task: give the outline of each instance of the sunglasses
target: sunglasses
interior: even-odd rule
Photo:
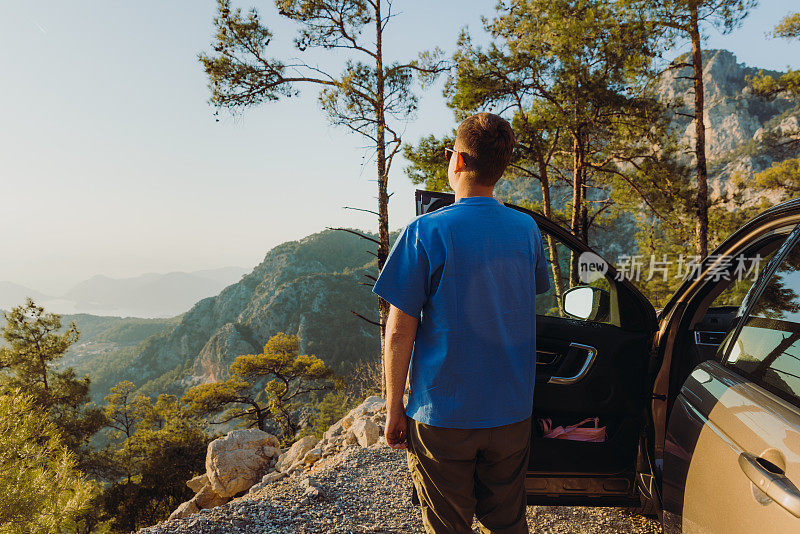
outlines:
[[[444,149],[446,154],[445,158],[448,165],[451,157],[451,154],[457,154],[458,152],[451,148],[446,148]]]

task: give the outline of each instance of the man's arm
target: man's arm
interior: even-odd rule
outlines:
[[[412,351],[418,324],[418,319],[407,314],[391,304],[386,326],[385,343],[385,366],[387,393],[387,419],[385,429],[386,442],[391,447],[397,449],[405,449],[407,421],[403,404],[403,398]]]

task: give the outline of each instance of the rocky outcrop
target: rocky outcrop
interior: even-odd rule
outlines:
[[[206,461],[206,473],[209,481],[209,485],[217,495],[228,498],[247,490],[275,465],[275,459],[281,454],[277,437],[256,429],[235,430],[226,435],[211,442],[208,447]]]
[[[170,519],[185,517],[202,509],[212,508],[225,504],[234,496],[245,492],[262,479],[264,474],[274,470],[275,461],[281,453],[277,437],[256,429],[235,430],[213,441],[208,445],[206,460],[206,473],[193,478],[187,482],[187,486],[197,494],[191,499],[183,503],[171,514]]]
[[[197,494],[191,499],[181,504],[171,515],[170,519],[184,518],[201,510],[217,507],[227,503],[235,496],[257,492],[287,476],[295,476],[311,471],[320,460],[332,456],[349,447],[357,446],[370,447],[380,444],[385,420],[385,401],[379,397],[369,397],[326,431],[321,441],[314,436],[304,436],[283,452],[278,447],[277,437],[257,429],[235,430],[209,444],[206,459],[206,473],[188,480],[186,485]],[[303,496],[305,500],[320,498],[320,489],[310,484]]]
[[[358,419],[352,426],[350,431],[354,434],[359,445],[363,447],[369,447],[377,442],[380,434],[380,427],[373,421],[369,419]]]
[[[712,160],[752,140],[758,130],[771,119],[794,107],[797,104],[782,98],[768,103],[750,92],[746,77],[757,75],[761,69],[751,67],[739,62],[732,52],[725,50],[704,50],[703,84],[704,82],[706,137],[708,154]],[[685,113],[693,111],[694,101],[693,86],[691,69],[687,67],[668,71],[662,76],[657,88],[657,93],[660,100],[666,103],[678,103],[681,107],[675,110]],[[694,131],[692,118],[676,114],[672,120],[680,130],[685,143],[693,142]],[[767,74],[779,77],[780,71],[763,71]],[[686,57],[678,57],[674,62],[683,63]]]
[[[228,377],[228,369],[229,363],[226,358],[230,355],[252,354],[258,350],[250,342],[245,339],[234,323],[227,323],[217,330],[203,347],[194,361],[192,376],[201,377],[202,382],[214,382],[223,380]]]
[[[296,442],[284,453],[277,459],[276,468],[280,471],[285,471],[299,464],[302,460],[307,452],[312,449],[317,442],[317,438],[313,436],[306,436]]]

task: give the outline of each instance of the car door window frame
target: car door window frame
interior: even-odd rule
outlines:
[[[751,381],[759,387],[800,408],[800,398],[789,394],[749,374],[740,368],[729,363],[728,358],[735,342],[739,338],[741,331],[751,314],[753,307],[759,300],[778,268],[795,246],[800,246],[800,224],[798,224],[786,239],[765,269],[761,271],[758,279],[752,286],[744,298],[735,322],[735,326],[727,336],[721,345],[717,355],[717,361],[727,369],[739,376]]]

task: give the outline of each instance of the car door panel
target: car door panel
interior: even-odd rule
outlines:
[[[753,484],[742,469],[739,458],[747,452],[767,459],[781,468],[790,480],[800,481],[800,412],[790,404],[753,384],[715,361],[707,361],[698,366],[686,382],[670,417],[667,435],[663,485],[665,534],[686,533],[728,533],[763,532],[767,524],[770,532],[798,532],[800,520],[770,499]]]
[[[552,374],[542,373],[537,366],[537,383],[535,393],[534,412],[547,412],[556,411],[578,413],[587,413],[587,406],[598,415],[623,414],[639,414],[648,388],[644,381],[631,381],[642,376],[647,366],[647,359],[640,356],[647,350],[648,337],[644,333],[626,331],[613,325],[599,323],[588,326],[567,319],[539,315],[537,319],[537,346],[564,354],[561,365],[554,369]],[[596,349],[594,361],[583,377],[572,387],[565,387],[553,381],[553,377],[572,377],[580,370],[587,358],[587,351],[568,347],[572,342]]]
[[[595,348],[596,352],[592,365],[578,382],[565,385],[553,381],[553,377],[538,372],[534,395],[534,421],[548,417],[555,424],[575,424],[587,417],[598,417],[607,430],[607,441],[597,443],[543,438],[539,428],[533,428],[532,445],[527,482],[530,502],[542,504],[570,504],[623,505],[639,504],[633,491],[638,437],[642,426],[642,407],[648,398],[646,381],[641,379],[646,373],[647,359],[641,356],[647,352],[649,337],[642,333],[625,331],[614,325],[585,323],[557,317],[537,316],[537,345],[561,351],[572,342]],[[586,351],[573,350],[556,372],[556,376],[572,376],[581,369],[587,357]]]

